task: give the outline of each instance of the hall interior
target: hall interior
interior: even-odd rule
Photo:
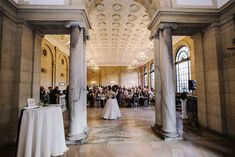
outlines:
[[[0,155],[12,157],[16,155],[18,143],[23,111],[27,104],[27,98],[33,98],[36,104],[47,108],[52,104],[61,104],[66,145],[69,149],[64,154],[54,155],[67,157],[106,156],[112,157],[123,156],[129,157],[150,156],[234,156],[235,114],[235,55],[234,51],[235,27],[235,0],[121,0],[117,1],[111,0],[1,0],[0,5],[0,85],[1,89],[0,108]],[[117,100],[122,116],[119,120],[102,120],[101,115],[108,99],[107,92],[108,86],[117,86],[122,95]],[[52,94],[54,90],[59,93]]]

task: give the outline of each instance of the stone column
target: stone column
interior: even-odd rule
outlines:
[[[153,37],[154,49],[154,63],[155,83],[155,123],[153,127],[154,130],[158,130],[160,129],[162,124],[161,115],[161,94],[162,90],[161,89],[161,82],[160,65],[160,49],[159,38],[159,34],[157,34]]]
[[[172,29],[173,29],[177,28],[173,25],[167,24],[160,24],[159,30],[160,50],[160,71],[162,95],[161,99],[162,117],[162,126],[160,132],[161,134],[165,139],[170,138],[174,138],[179,136],[177,132],[176,119],[176,113],[175,92],[175,83],[174,79],[175,77],[173,69],[173,61],[172,40]]]
[[[77,25],[73,23],[72,24],[68,26],[71,27],[70,44],[70,63],[69,84],[69,104],[70,108],[69,112],[70,116],[69,130],[67,139],[72,141],[81,140],[85,138],[87,133],[88,128],[87,125],[87,105],[86,98],[87,100],[86,93],[87,93],[86,84],[87,73],[86,66],[86,57],[84,37],[84,28],[81,28]]]

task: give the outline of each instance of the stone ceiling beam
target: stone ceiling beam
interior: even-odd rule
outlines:
[[[151,32],[151,37],[155,34],[159,27],[161,23],[174,23],[178,25],[178,30],[175,34],[173,31],[173,35],[193,35],[191,34],[197,30],[199,29],[197,28],[203,28],[207,26],[212,23],[216,23],[219,22],[219,14],[218,9],[159,9],[154,16],[148,26],[148,28]],[[188,28],[188,32],[184,30],[186,29],[184,28]],[[193,32],[191,30],[195,30]],[[181,30],[182,32],[178,31]]]
[[[66,21],[79,21],[80,25],[82,25],[87,30],[91,28],[91,24],[86,11],[84,8],[82,8],[75,6],[66,6],[38,5],[29,5],[17,4],[7,0],[1,0],[0,3],[0,14],[3,14],[13,21],[19,23],[19,22],[27,24],[37,28],[37,29],[43,33],[48,34],[60,34],[65,33],[66,35],[68,31],[67,29],[64,25]]]
[[[17,14],[18,19],[23,19],[21,20],[27,21],[33,24],[33,25],[42,26],[46,24],[48,27],[48,22],[51,22],[52,24],[51,26],[53,26],[53,24],[52,22],[56,22],[54,23],[57,24],[57,27],[61,25],[58,25],[60,22],[63,26],[66,21],[79,21],[80,25],[82,25],[84,28],[89,29],[91,28],[91,24],[87,14],[85,10],[83,9],[60,8],[52,9],[48,7],[47,10],[45,7],[40,9],[40,8],[22,8],[18,9]]]

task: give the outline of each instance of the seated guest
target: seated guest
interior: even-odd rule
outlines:
[[[129,93],[127,89],[124,88],[123,91],[123,96],[124,98],[128,97]]]
[[[142,89],[141,93],[140,91],[140,96],[139,105],[141,106],[145,106],[145,101],[149,100],[148,99],[148,95],[146,91]]]
[[[88,104],[90,107],[94,107],[95,96],[93,90],[91,89],[89,89],[87,96]]]
[[[140,94],[138,89],[134,89],[133,92],[133,96],[131,100],[130,101],[130,106],[134,106],[132,105],[136,106],[139,106],[139,102]]]

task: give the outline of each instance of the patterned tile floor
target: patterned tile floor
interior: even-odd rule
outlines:
[[[88,125],[90,128],[89,136],[88,137],[83,145],[68,145],[69,149],[62,157],[231,157],[235,156],[235,141],[228,138],[222,137],[204,129],[200,128],[193,128],[187,125],[184,129],[184,140],[165,142],[160,139],[151,129],[151,125],[154,124],[154,119],[155,115],[153,107],[148,107],[146,108],[121,108],[122,118],[117,120],[104,120],[99,117],[103,108],[88,108]],[[0,149],[0,157],[14,157],[15,146],[9,146]],[[65,124],[65,132],[67,132],[68,123],[67,112],[64,116]]]
[[[99,114],[100,113],[102,109],[89,109],[88,115],[89,114],[91,114],[90,110],[97,110],[91,113],[96,113],[94,118],[93,116],[91,121],[89,118],[89,126],[91,127],[90,132],[88,138],[85,143],[87,144],[102,143],[140,143],[152,141],[160,141],[161,139],[157,136],[154,133],[151,129],[151,124],[155,124],[151,120],[154,116],[154,111],[150,108],[144,108],[140,110],[139,108],[132,108],[132,113],[130,116],[130,109],[126,108],[122,108],[122,117],[121,119],[113,120],[104,120],[100,119]]]

